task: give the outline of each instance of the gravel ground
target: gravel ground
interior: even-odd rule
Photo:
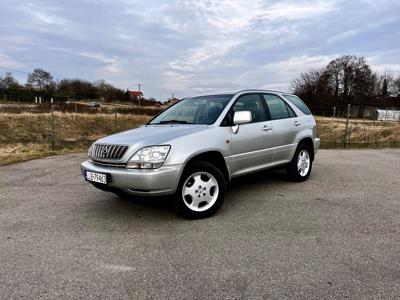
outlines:
[[[305,183],[289,183],[279,171],[258,173],[235,180],[222,209],[213,218],[197,221],[184,220],[175,214],[168,198],[143,199],[120,199],[112,194],[99,191],[84,182],[80,175],[79,164],[86,156],[74,154],[46,158],[0,168],[0,298],[30,298],[143,299],[229,299],[302,298],[319,299],[360,298],[400,299],[400,150],[323,150],[318,153],[311,178]]]

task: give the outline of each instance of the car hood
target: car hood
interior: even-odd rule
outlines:
[[[131,157],[135,152],[142,148],[147,146],[169,144],[173,139],[177,138],[207,129],[210,126],[204,125],[193,125],[173,124],[168,125],[145,125],[138,128],[126,131],[108,136],[100,139],[95,142],[97,144],[126,145],[130,147],[121,161],[125,161]]]

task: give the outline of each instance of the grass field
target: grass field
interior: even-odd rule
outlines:
[[[116,119],[114,114],[95,114],[55,113],[55,150],[51,146],[51,136],[52,128],[51,117],[50,113],[38,114],[22,113],[18,114],[0,113],[0,165],[8,164],[40,157],[69,152],[80,152],[85,151],[90,143],[99,138],[113,133],[136,127],[148,121],[151,117],[147,116],[118,114]],[[388,147],[400,147],[400,123],[357,120],[350,120],[349,133],[350,144],[345,145],[349,148]],[[343,148],[343,141],[346,121],[342,119],[317,117],[318,131],[322,141],[321,148]]]
[[[367,120],[357,119],[351,119],[349,123],[349,143],[347,147],[369,148],[370,147],[396,147],[400,146],[400,122],[387,122]],[[332,148],[343,147],[344,137],[346,125],[346,119],[330,118],[316,117],[318,132],[322,141],[321,148]]]
[[[2,113],[0,116],[0,165],[3,165],[56,154],[70,152],[80,152],[85,151],[90,143],[99,138],[112,133],[128,129],[137,127],[152,118],[148,116],[135,116],[122,114],[118,114],[116,120],[114,114],[85,114],[63,113],[55,113],[55,149],[53,150],[51,146],[52,132],[51,114],[34,114],[26,113],[16,114]]]

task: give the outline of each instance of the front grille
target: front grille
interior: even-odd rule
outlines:
[[[117,160],[121,159],[127,150],[129,146],[121,145],[98,145],[96,144],[93,151],[93,157],[98,159]]]

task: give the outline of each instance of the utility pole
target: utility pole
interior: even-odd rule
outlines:
[[[53,98],[51,98],[51,147],[53,152],[55,149],[55,120],[54,109]]]
[[[138,84],[138,91],[141,92],[141,85],[143,84],[139,83]],[[139,93],[138,102],[139,107],[140,107],[140,103],[141,97]]]
[[[349,134],[348,129],[349,125],[350,111],[351,104],[348,104],[347,111],[347,117],[345,130],[343,144],[344,148],[346,148],[346,143],[349,143]]]

